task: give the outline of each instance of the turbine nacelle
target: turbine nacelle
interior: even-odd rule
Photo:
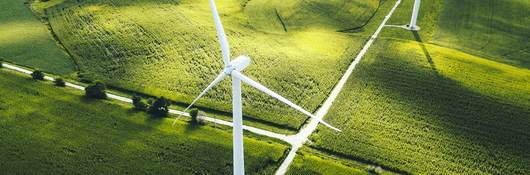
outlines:
[[[239,56],[235,59],[230,62],[230,66],[229,64],[224,70],[224,73],[227,75],[229,75],[235,70],[240,72],[244,70],[244,69],[250,65],[251,61],[250,57],[249,57],[245,55],[240,55],[242,56]]]

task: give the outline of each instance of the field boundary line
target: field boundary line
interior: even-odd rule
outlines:
[[[394,12],[400,4],[402,0],[397,0],[393,7],[385,17],[382,22],[377,29],[366,43],[345,72],[337,84],[333,89],[328,97],[321,107],[317,110],[315,114],[316,118],[311,118],[309,123],[302,128],[298,134],[289,137],[294,141],[291,149],[287,156],[284,160],[275,174],[278,175],[284,175],[287,171],[290,165],[293,162],[299,148],[301,148],[311,134],[317,129],[319,122],[327,113],[331,107],[333,103],[343,88],[345,84],[353,72],[353,71],[360,62],[363,57],[367,52],[377,38],[384,27]]]
[[[269,137],[281,140],[290,144],[293,145],[294,142],[287,136],[289,135],[281,134],[254,127],[243,125],[243,129],[250,132],[260,135]],[[205,116],[199,116],[199,118],[209,122],[218,124],[231,127],[233,126],[232,122]],[[30,75],[33,71],[28,69],[17,66],[4,62],[2,67],[22,73]],[[127,103],[132,103],[132,99],[122,96],[110,93],[107,93],[108,98],[116,100]],[[75,89],[83,91],[85,90],[85,87],[83,86],[68,82],[65,82],[65,86]],[[178,115],[182,115],[188,117],[190,116],[190,114],[179,110],[169,109],[169,113]],[[49,76],[45,76],[44,79],[49,81],[53,81],[56,79]]]

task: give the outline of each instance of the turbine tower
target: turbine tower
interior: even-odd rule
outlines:
[[[319,122],[332,129],[340,132],[340,130],[330,125],[302,108],[264,86],[241,73],[250,63],[251,59],[247,56],[240,56],[233,60],[230,60],[230,48],[218,13],[215,4],[214,0],[210,0],[211,11],[212,11],[215,24],[217,30],[217,34],[221,49],[222,55],[224,62],[224,68],[214,80],[214,81],[207,86],[192,102],[184,111],[186,111],[212,88],[228,76],[231,76],[232,80],[233,127],[233,162],[234,174],[239,175],[244,175],[244,161],[243,138],[242,100],[241,97],[241,82],[245,83],[271,96],[310,117],[318,120]]]
[[[408,29],[411,30],[417,30],[421,29],[417,26],[417,19],[419,12],[421,0],[415,0],[411,19],[409,26],[408,24]]]

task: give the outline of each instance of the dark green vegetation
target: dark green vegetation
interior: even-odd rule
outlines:
[[[31,77],[36,80],[44,80],[44,78],[45,76],[43,72],[39,70],[36,70],[31,73]]]
[[[81,91],[54,87],[51,82],[33,81],[28,76],[16,74],[6,70],[0,70],[0,170],[13,174],[102,174],[231,174],[232,168],[231,132],[209,127],[196,128],[181,120],[172,128],[170,119],[153,119],[144,113],[128,110],[129,105],[117,104],[110,101],[93,100],[82,97]],[[287,146],[246,137],[245,142],[246,170],[251,174],[272,174]]]
[[[46,13],[52,26],[65,46],[79,62],[82,79],[101,79],[111,86],[119,87],[156,96],[165,96],[175,101],[189,103],[222,69],[220,54],[208,1],[184,0],[180,1],[154,0],[139,1],[117,0],[89,0],[79,3],[74,0],[68,0],[55,7],[47,8]],[[232,55],[248,54],[253,60],[252,65],[244,72],[253,78],[311,111],[315,110],[326,97],[367,37],[335,31],[356,29],[368,22],[379,5],[379,0],[354,0],[344,5],[343,1],[267,1],[222,0],[217,3],[232,47]],[[244,87],[244,113],[257,121],[274,124],[279,127],[295,130],[303,124],[306,118],[269,97],[252,89]],[[230,112],[231,106],[229,84],[227,80],[200,101],[198,105]]]
[[[160,97],[153,101],[154,102],[150,104],[149,110],[148,112],[156,116],[161,117],[165,117],[168,115],[170,102],[164,97]]]
[[[86,87],[85,90],[85,96],[89,98],[98,99],[104,99],[107,97],[106,90],[106,85],[103,83],[99,81],[96,81]]]
[[[54,83],[55,85],[61,87],[65,87],[65,85],[66,85],[64,80],[61,78],[55,78]]]
[[[148,109],[148,105],[146,101],[139,96],[135,96],[137,95],[133,96],[132,101],[134,108],[135,109],[141,111],[146,111]]]
[[[446,9],[459,8],[461,13],[465,11],[453,1],[422,1],[425,13],[421,16],[419,25],[423,28],[418,34],[397,28],[386,28],[382,38],[378,40],[358,66],[339,97],[325,119],[344,131],[338,134],[322,128],[310,138],[315,142],[310,147],[345,158],[378,165],[395,171],[416,174],[530,174],[530,134],[530,72],[524,65],[508,61],[519,59],[515,57],[505,56],[500,59],[493,57],[497,51],[493,47],[482,51],[470,51],[474,42],[469,38],[465,40],[469,43],[454,41],[452,49],[437,45],[445,30],[440,27],[446,25],[445,16],[452,12]],[[504,41],[492,40],[489,47],[499,46],[498,43],[507,41],[499,50],[525,47],[524,43],[511,41],[506,33],[497,31],[492,34],[509,38]],[[410,16],[411,2],[406,1],[391,22],[395,24],[406,24]],[[463,1],[468,8],[489,4],[482,1]],[[476,30],[474,36],[487,36],[486,30]],[[519,37],[525,31],[516,31],[510,33]],[[519,0],[502,2],[522,5]],[[502,5],[498,10],[510,11],[504,7],[511,5]],[[468,53],[482,52],[478,57]],[[479,13],[470,9],[468,13]],[[457,21],[462,19],[453,17]]]
[[[7,61],[13,62],[27,66],[37,68],[47,72],[51,72],[59,74],[70,74],[75,72],[75,66],[71,59],[57,46],[46,26],[41,23],[38,19],[24,3],[27,0],[1,0],[0,5],[0,59],[4,59]]]

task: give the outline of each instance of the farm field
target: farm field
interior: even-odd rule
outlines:
[[[51,174],[129,174],[228,174],[232,172],[231,133],[227,130],[215,128],[208,126],[196,127],[188,125],[186,121],[180,121],[172,128],[170,119],[154,119],[143,113],[132,111],[130,106],[110,101],[95,101],[82,97],[79,91],[54,87],[51,82],[43,82],[32,80],[28,75],[22,75],[0,68],[0,148],[0,169],[4,172],[19,174],[37,174],[45,172]],[[249,174],[272,174],[287,147],[270,141],[247,137],[245,143],[246,168]]]
[[[0,5],[0,59],[39,69],[57,74],[66,75],[73,74],[76,70],[75,64],[70,57],[57,46],[46,26],[42,24],[29,8],[23,3],[27,0],[1,0]]]
[[[337,175],[452,174],[530,174],[530,37],[530,1],[526,0],[422,0],[418,24],[422,30],[412,32],[403,28],[409,22],[414,0],[215,0],[230,43],[233,58],[243,54],[251,56],[252,62],[245,74],[314,113],[319,107],[324,106],[315,115],[343,131],[336,132],[322,125],[306,125],[308,117],[243,84],[243,110],[245,117],[245,166],[247,174],[283,174],[296,175],[329,174]],[[0,35],[0,58],[16,66],[43,70],[50,76],[61,76],[70,82],[85,86],[93,80],[101,80],[110,86],[108,92],[127,98],[137,95],[147,98],[165,96],[172,100],[171,110],[181,110],[212,81],[222,68],[222,61],[208,0],[8,0],[0,3],[0,32],[8,35]],[[206,117],[224,120],[199,126],[189,125],[187,117],[178,118],[176,126],[171,126],[174,116],[159,119],[132,109],[132,105],[110,100],[93,100],[83,97],[83,91],[55,87],[52,82],[37,81],[9,66],[0,70],[0,171],[18,174],[178,174],[232,174],[232,130],[226,122],[232,119],[230,81],[224,81],[200,100],[197,106]],[[345,71],[359,53],[363,60],[352,63],[353,73]],[[329,94],[344,73],[349,79],[340,82],[334,92]],[[371,36],[381,24],[386,24],[378,35]]]
[[[411,41],[392,39],[380,39],[375,44],[348,81],[347,85],[335,103],[325,119],[344,130],[339,134],[323,129],[312,135],[313,143],[311,147],[353,159],[362,159],[384,166],[415,174],[431,173],[448,174],[528,174],[530,161],[530,136],[527,131],[530,130],[530,71],[524,68],[520,68],[492,61],[447,48]]]
[[[387,27],[357,68],[339,97],[325,119],[342,129],[342,133],[338,134],[319,127],[319,131],[312,135],[310,147],[328,153],[350,159],[367,161],[377,165],[413,174],[530,174],[530,151],[530,136],[527,132],[530,128],[530,72],[520,57],[506,55],[498,58],[500,52],[521,47],[528,47],[528,43],[511,39],[528,37],[524,28],[512,28],[519,31],[508,32],[503,28],[491,27],[494,29],[475,30],[474,36],[488,36],[484,31],[490,31],[492,37],[501,37],[491,41],[488,49],[480,50],[476,49],[479,43],[461,34],[454,34],[452,38],[458,38],[463,41],[450,40],[442,41],[456,29],[442,29],[451,20],[457,21],[462,19],[454,16],[450,19],[447,13],[485,13],[476,11],[481,2],[475,1],[463,1],[465,7],[458,7],[457,1],[422,1],[422,7],[425,12],[421,15],[419,24],[422,29],[418,32],[411,32],[399,28]],[[403,8],[396,11],[390,23],[395,25],[407,24],[411,14],[402,11],[412,6],[412,2],[404,1]],[[456,27],[465,32],[464,27],[480,21],[471,21]],[[522,25],[517,20],[509,25]],[[509,3],[498,7],[507,8]],[[519,0],[512,3],[521,5]],[[449,10],[459,8],[458,12]]]
[[[522,0],[497,1],[491,0],[486,1],[464,0],[447,0],[443,1],[433,0],[423,0],[419,17],[422,36],[424,41],[441,46],[455,49],[484,58],[518,67],[530,68],[530,31],[530,19],[528,17],[530,5],[530,1]],[[410,10],[414,1],[404,1],[400,9],[398,9],[390,21],[391,24],[398,25],[408,24],[410,20]],[[414,40],[414,35],[399,28],[387,28],[381,36]]]
[[[530,1],[524,0],[497,1],[492,0],[479,3],[474,0],[448,0],[446,6],[439,20],[439,27],[432,41],[438,45],[458,49],[479,56],[511,65],[530,69],[530,19],[529,15]]]
[[[369,175],[373,174],[388,175],[393,175],[398,174],[388,171],[384,170],[380,168],[355,161],[349,161],[342,159],[323,154],[309,148],[303,148],[299,153],[287,174],[292,175],[313,175],[322,174],[345,175]]]
[[[82,79],[100,79],[112,86],[154,95],[165,95],[178,102],[189,103],[215,76],[222,68],[220,56],[209,6],[206,0],[163,1],[159,0],[137,1],[112,0],[108,1],[92,0],[80,2],[68,0],[44,11],[50,23],[65,46],[79,63]],[[315,111],[331,90],[368,36],[336,31],[361,31],[377,10],[380,4],[378,0],[361,1],[357,0],[345,4],[341,1],[291,1],[287,4],[282,1],[251,1],[229,0],[217,2],[231,44],[233,57],[245,53],[252,57],[253,63],[244,73],[311,111]],[[306,117],[284,106],[267,96],[252,89],[244,87],[244,114],[256,121],[263,121],[285,129],[296,130],[305,122]],[[229,82],[225,82],[215,89],[199,102],[199,106],[230,112]],[[335,14],[325,15],[333,10]]]

